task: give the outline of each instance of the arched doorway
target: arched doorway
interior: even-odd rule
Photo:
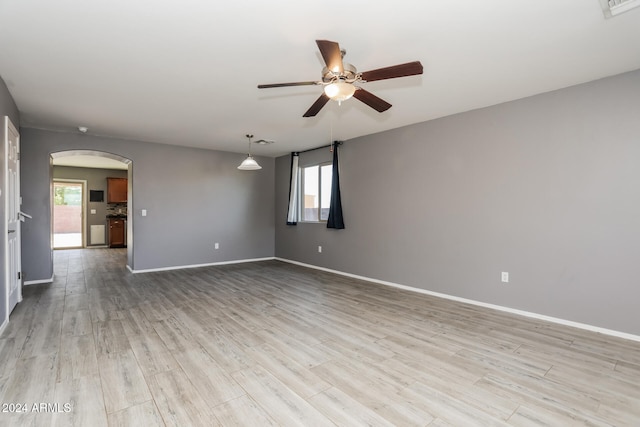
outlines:
[[[118,247],[126,246],[128,264],[132,265],[133,243],[133,225],[128,213],[132,211],[133,202],[132,185],[132,160],[114,153],[92,150],[67,150],[51,153],[51,210],[52,216],[51,237],[54,249],[75,248],[101,248],[110,247],[110,240],[119,242]],[[124,185],[124,196],[115,197],[109,183]],[[118,225],[117,229],[122,235],[116,238],[112,227],[114,223]]]

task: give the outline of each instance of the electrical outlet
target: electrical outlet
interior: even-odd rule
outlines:
[[[219,244],[217,241],[214,245],[214,249],[218,250],[219,248]]]
[[[318,246],[318,253],[322,253],[322,246]]]
[[[501,281],[504,283],[508,283],[509,281],[509,273],[507,272],[502,272],[501,275]]]

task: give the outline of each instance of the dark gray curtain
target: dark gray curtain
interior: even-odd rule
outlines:
[[[333,144],[332,182],[330,205],[329,214],[327,222],[327,228],[341,229],[345,228],[343,219],[343,215],[341,201],[339,178],[338,151],[338,147],[342,143],[336,140]]]
[[[291,152],[291,170],[290,179],[289,198],[289,202],[287,216],[287,225],[297,225],[298,213],[299,206],[298,199],[298,192],[299,194],[298,185],[299,180],[298,177],[299,169],[298,165],[299,155],[297,152]]]

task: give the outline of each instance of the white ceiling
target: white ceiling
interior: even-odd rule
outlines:
[[[599,0],[464,0],[448,1],[398,0],[391,2],[352,1],[340,4],[291,0],[217,2],[209,0],[162,2],[147,0],[57,0],[0,0],[0,72],[20,110],[22,126],[77,132],[77,126],[87,126],[90,134],[240,152],[247,151],[246,133],[253,133],[256,139],[276,140],[276,144],[252,147],[254,154],[274,156],[351,138],[516,99],[640,68],[640,8],[605,20]],[[353,64],[361,71],[417,60],[425,66],[423,75],[364,84],[366,89],[394,105],[389,111],[380,114],[353,98],[340,105],[332,101],[314,118],[301,117],[322,92],[318,85],[257,90],[258,83],[319,80],[323,63],[314,40],[335,40],[348,52],[345,61]]]

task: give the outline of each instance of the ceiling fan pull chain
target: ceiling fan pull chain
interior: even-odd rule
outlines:
[[[332,145],[333,139],[333,115],[331,115],[330,126],[330,152],[333,153],[333,143]]]

